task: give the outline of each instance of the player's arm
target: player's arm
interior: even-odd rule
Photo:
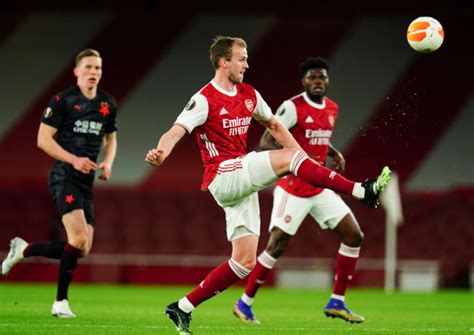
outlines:
[[[44,123],[40,123],[40,125],[37,136],[37,146],[46,153],[53,158],[73,165],[75,169],[86,174],[87,174],[92,170],[96,170],[97,166],[95,162],[91,161],[88,157],[78,157],[63,149],[57,142],[54,137],[57,131],[57,129]]]
[[[261,139],[265,141],[268,139],[268,145],[271,146],[271,138],[284,148],[295,149],[305,152],[300,146],[288,129],[292,127],[295,123],[289,123],[288,127],[273,115],[270,108],[258,91],[255,90],[257,101],[257,105],[254,111],[254,117],[260,124],[266,128],[266,132],[268,135],[264,134],[264,138]],[[277,114],[280,116],[284,114],[286,105],[285,103],[278,109]]]
[[[279,120],[287,129],[291,129],[296,122],[297,117],[296,116],[296,110],[293,103],[289,101],[284,101],[279,107],[276,112],[275,118]],[[267,129],[265,131],[259,143],[258,149],[263,150],[270,150],[281,149],[282,145],[276,141],[274,137],[270,133]]]
[[[175,146],[187,132],[185,128],[179,124],[175,124],[164,134],[163,134],[158,143],[157,147],[148,151],[145,161],[152,165],[157,167],[161,165],[173,150]]]
[[[199,93],[196,93],[191,99],[181,112],[174,124],[160,139],[156,148],[149,150],[145,159],[145,161],[154,166],[160,166],[169,155],[177,144],[186,133],[191,133],[194,128],[204,124],[207,118],[208,112],[208,106],[207,99]]]
[[[282,147],[274,138],[267,129],[265,131],[261,138],[257,149],[260,150],[270,150],[281,149]]]
[[[102,169],[102,174],[98,177],[103,180],[110,180],[112,172],[112,167],[115,159],[117,148],[117,131],[110,133],[106,133],[103,140],[104,154],[104,159],[98,166],[99,169]]]
[[[258,120],[266,129],[271,136],[284,148],[296,149],[304,152],[304,151],[297,142],[286,127],[278,120],[273,116],[267,120]]]
[[[346,163],[345,159],[341,152],[334,147],[331,143],[329,143],[328,156],[332,158],[332,165],[333,165],[332,169],[337,172],[339,173],[343,173],[345,171],[345,167]]]

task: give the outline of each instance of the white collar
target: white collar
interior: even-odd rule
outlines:
[[[210,82],[216,90],[217,90],[223,94],[227,95],[228,96],[235,96],[237,93],[237,89],[235,84],[233,92],[229,92],[225,90],[219,86],[218,85],[214,80],[210,80],[212,81]]]
[[[323,96],[323,100],[321,104],[315,102],[311,100],[308,96],[306,91],[304,92],[303,93],[303,97],[306,102],[311,106],[318,109],[322,109],[326,108],[326,105],[324,97]]]

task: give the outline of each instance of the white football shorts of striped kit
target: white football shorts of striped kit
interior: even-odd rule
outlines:
[[[277,180],[278,178],[273,171],[270,160],[269,151],[258,152],[252,152],[242,157],[227,160],[220,163],[216,176],[209,186],[209,190],[218,204],[224,209],[226,215],[227,227],[227,237],[229,241],[248,235],[260,235],[260,212],[257,192]]]

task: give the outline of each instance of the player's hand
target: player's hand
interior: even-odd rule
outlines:
[[[342,154],[338,153],[336,153],[332,158],[332,169],[337,172],[339,173],[343,173],[345,170],[345,169],[346,162]]]
[[[110,179],[112,174],[111,169],[105,162],[103,162],[98,165],[98,168],[102,170],[102,172],[100,176],[99,175],[99,179],[106,181]]]
[[[97,164],[91,160],[87,157],[76,157],[72,163],[73,166],[76,170],[81,172],[85,174],[89,174],[91,171],[95,171],[97,168]]]
[[[157,167],[161,165],[164,162],[165,158],[163,151],[155,148],[148,151],[145,161],[151,165]]]

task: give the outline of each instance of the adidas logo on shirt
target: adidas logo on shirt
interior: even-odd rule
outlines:
[[[224,108],[223,107],[219,113],[219,115],[223,115],[228,114],[228,111]]]
[[[313,123],[314,121],[312,117],[310,116],[309,116],[305,119],[305,123]]]

